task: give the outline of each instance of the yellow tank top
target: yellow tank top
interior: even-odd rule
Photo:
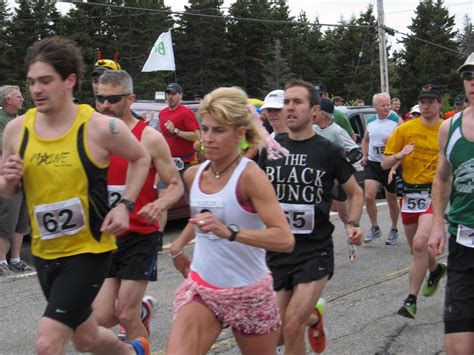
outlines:
[[[401,163],[402,167],[402,176],[405,183],[412,184],[432,184],[436,171],[439,156],[438,135],[442,120],[438,124],[431,126],[425,125],[421,118],[416,118],[401,125],[395,130],[386,145],[385,150],[385,155],[393,155],[402,150],[404,146],[411,143],[414,144],[414,151],[403,159]]]
[[[94,111],[89,105],[80,105],[74,123],[64,135],[53,139],[45,139],[38,136],[34,129],[37,109],[27,111],[22,131],[18,151],[24,162],[23,186],[32,227],[32,255],[45,259],[52,259],[86,253],[102,253],[116,249],[115,239],[113,235],[101,232],[100,227],[105,216],[109,210],[106,178],[108,165],[99,164],[91,156],[87,141],[88,124]]]

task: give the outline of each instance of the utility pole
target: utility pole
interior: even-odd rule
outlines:
[[[378,30],[379,52],[380,69],[381,85],[381,92],[389,93],[388,68],[388,62],[386,44],[385,34],[384,15],[383,0],[377,0],[378,24]]]

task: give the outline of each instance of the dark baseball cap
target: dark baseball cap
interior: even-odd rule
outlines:
[[[331,100],[322,98],[321,101],[320,106],[321,110],[327,113],[332,114],[333,114],[334,110],[334,106],[332,101]]]
[[[318,83],[314,85],[315,89],[319,91],[320,92],[328,92],[327,89],[325,85],[321,83]]]
[[[180,85],[177,83],[171,83],[169,84],[168,84],[165,90],[165,92],[169,92],[170,91],[174,94],[178,92],[181,93],[182,93],[182,89]]]
[[[196,90],[193,97],[194,99],[198,98],[202,99],[203,97],[204,99],[205,93],[203,90],[199,89],[197,90]]]
[[[463,104],[467,101],[467,97],[463,94],[458,94],[454,99],[454,104]]]
[[[427,84],[422,87],[417,99],[426,98],[434,98],[440,100],[441,100],[442,96],[441,89],[440,91],[439,87],[433,84]]]

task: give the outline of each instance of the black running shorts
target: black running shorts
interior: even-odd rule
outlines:
[[[118,250],[112,254],[111,266],[107,277],[111,277],[129,280],[138,280],[157,281],[157,261],[159,240],[161,233],[158,231],[154,233],[145,235],[134,233],[130,233],[122,237],[117,239]]]
[[[314,252],[313,257],[299,262],[295,264],[274,265],[270,267],[274,281],[274,291],[287,290],[292,290],[298,284],[307,283],[321,279],[327,276],[332,277],[334,270],[334,256],[332,248],[315,252]]]
[[[388,184],[388,177],[390,169],[386,170],[382,169],[381,165],[380,163],[367,160],[367,165],[364,170],[365,174],[365,180],[369,179],[372,180],[378,181],[387,191],[391,193],[395,193],[396,189],[395,188],[395,180],[394,178],[390,184]]]
[[[88,319],[92,312],[92,304],[101,287],[110,264],[110,252],[98,254],[82,254],[50,260],[46,260],[38,257],[34,257],[34,262],[41,287],[48,302],[46,309],[43,316],[53,319],[70,327],[75,330],[81,324]]]
[[[469,248],[456,243],[456,235],[451,235],[448,242],[449,246],[448,264],[446,290],[444,315],[445,329],[445,333],[470,332],[474,332],[474,248]]]

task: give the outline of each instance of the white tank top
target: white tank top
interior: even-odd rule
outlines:
[[[211,233],[203,233],[195,226],[196,242],[191,266],[191,270],[199,274],[202,279],[213,286],[221,288],[235,288],[250,285],[259,281],[269,272],[265,260],[266,250],[244,244],[237,241],[230,242]],[[199,186],[202,172],[208,167],[210,161],[204,162],[199,168],[192,185],[190,192],[191,217],[204,210],[208,210],[223,224],[234,224],[243,229],[264,229],[265,226],[257,214],[246,211],[239,203],[236,192],[238,181],[247,164],[254,162],[243,156],[226,185],[220,192],[212,194],[203,193]]]
[[[368,160],[375,162],[381,162],[384,157],[384,151],[386,144],[384,140],[389,138],[398,126],[398,115],[392,111],[391,111],[387,117],[382,119],[377,118],[376,114],[369,118],[367,125],[367,129],[369,137]]]

